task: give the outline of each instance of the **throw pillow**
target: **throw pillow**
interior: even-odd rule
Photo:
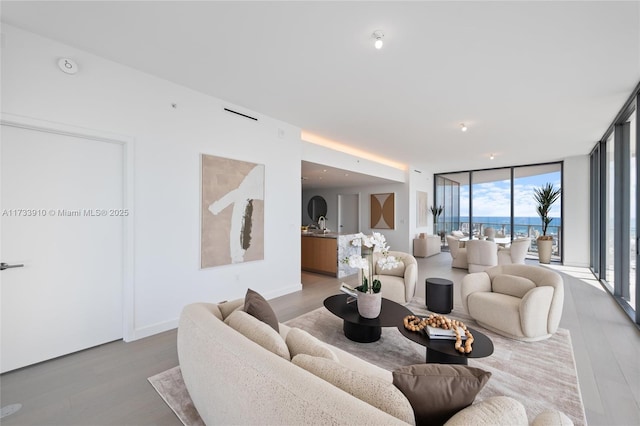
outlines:
[[[299,354],[304,354],[333,360],[339,362],[337,355],[325,344],[304,330],[297,328],[292,328],[288,333],[285,341],[287,345],[292,358]]]
[[[405,269],[405,265],[401,259],[397,258],[398,262],[398,266],[388,269],[383,269],[379,266],[376,266],[376,270],[377,274],[382,275],[387,275],[400,277],[404,277]]]
[[[244,306],[244,299],[238,299],[231,301],[227,301],[219,303],[218,306],[222,315],[223,319],[227,318],[233,311],[238,310],[242,310]]]
[[[472,404],[477,394],[490,378],[491,373],[477,368],[460,365],[434,364],[420,364],[400,368],[393,372],[393,382],[404,394],[410,402],[413,408],[417,425],[442,425],[458,411]]]
[[[266,349],[287,360],[291,359],[288,348],[284,340],[279,333],[274,330],[270,326],[245,312],[240,310],[236,310],[227,317],[224,322],[232,328],[249,339]]]
[[[248,288],[245,298],[244,311],[258,319],[269,325],[277,332],[279,332],[279,324],[275,313],[267,301],[258,293]]]
[[[392,384],[381,379],[351,370],[335,361],[324,358],[315,357],[301,353],[293,358],[293,363],[359,399],[407,423],[413,424],[414,420],[413,410],[407,398]]]
[[[513,275],[503,274],[499,274],[494,277],[492,281],[492,291],[498,293],[504,294],[519,298],[523,298],[526,293],[531,289],[536,288],[536,284],[528,278]]]

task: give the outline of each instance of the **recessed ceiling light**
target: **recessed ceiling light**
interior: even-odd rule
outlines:
[[[379,50],[380,49],[382,48],[383,44],[384,33],[380,30],[377,30],[373,32],[372,36],[375,40],[374,44],[375,48]]]
[[[460,123],[460,128],[462,132],[466,132],[468,128],[467,127],[464,123]]]
[[[327,169],[323,169],[323,173],[326,173],[327,171]]]
[[[493,153],[491,154],[490,155],[490,160],[494,160],[495,156]]]

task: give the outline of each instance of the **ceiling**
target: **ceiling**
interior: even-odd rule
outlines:
[[[124,1],[20,2],[2,1],[0,5],[3,21],[289,123],[303,130],[407,165],[442,172],[554,161],[569,156],[589,153],[640,80],[640,1],[586,1],[486,2],[482,1],[344,2],[308,2]],[[385,33],[383,49],[374,50],[372,32],[379,29]],[[462,121],[469,127],[466,133],[459,131]]]

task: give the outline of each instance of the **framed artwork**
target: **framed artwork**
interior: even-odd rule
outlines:
[[[421,191],[417,191],[416,203],[417,209],[417,215],[416,213],[417,221],[417,227],[424,227],[428,226],[428,193]]]
[[[383,193],[381,194],[371,194],[371,229],[395,229],[395,193]]]
[[[264,259],[264,165],[202,154],[201,159],[201,268],[205,268]]]

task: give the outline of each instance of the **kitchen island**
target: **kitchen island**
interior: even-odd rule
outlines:
[[[335,276],[341,278],[357,273],[358,269],[349,267],[350,266],[342,261],[352,254],[360,254],[360,247],[352,246],[351,243],[356,234],[349,234],[313,232],[302,232],[301,237],[301,269],[307,271]]]

